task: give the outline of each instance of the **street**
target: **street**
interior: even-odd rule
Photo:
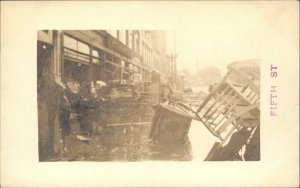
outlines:
[[[201,160],[260,160],[259,142],[260,106],[260,60],[255,58],[228,62],[226,75],[222,76],[224,72],[220,66],[199,67],[201,62],[197,60],[194,68],[177,70],[177,58],[181,55],[174,50],[167,50],[167,36],[171,35],[176,36],[165,31],[137,30],[78,30],[64,31],[58,30],[48,31],[44,30],[39,32],[38,49],[38,95],[39,117],[39,161],[119,161],[170,160],[180,161]],[[158,104],[154,114],[154,105]],[[95,38],[99,42],[92,42]],[[245,152],[246,144],[249,148]]]
[[[199,126],[199,122],[195,121],[192,122],[193,133],[189,136],[193,136],[185,143],[181,144],[171,144],[165,145],[153,143],[150,141],[149,136],[152,118],[154,112],[151,106],[138,106],[140,107],[114,108],[108,108],[101,112],[100,116],[105,117],[106,121],[106,126],[101,125],[99,121],[93,122],[93,129],[98,130],[88,137],[81,136],[80,126],[76,116],[78,116],[72,112],[70,120],[71,126],[71,134],[66,139],[65,143],[67,150],[63,152],[60,144],[58,150],[60,151],[58,155],[50,158],[49,161],[134,161],[157,160],[167,160],[188,161],[201,157],[201,155],[195,156],[193,158],[193,144],[195,144],[195,150],[201,150],[202,145],[197,142],[201,135],[197,134],[201,129]],[[208,151],[208,150],[204,154],[204,158]],[[207,133],[209,136],[209,132],[205,130]]]

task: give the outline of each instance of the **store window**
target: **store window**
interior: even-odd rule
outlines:
[[[66,35],[64,35],[64,46],[74,50],[77,50],[77,40]]]
[[[64,67],[63,72],[64,70],[63,76],[64,74],[65,79],[69,80],[73,80],[77,82],[85,81],[89,79],[89,70],[88,65],[83,64],[79,63],[74,63],[74,62],[69,60],[65,60],[64,63]]]
[[[83,53],[87,54],[91,53],[89,51],[89,46],[88,45],[83,43],[79,41],[78,42],[78,51]]]
[[[90,60],[89,53],[90,55],[90,47],[86,44],[78,40],[67,35],[64,35],[64,47],[65,47],[64,51],[64,55],[65,57],[74,59],[82,61],[89,62]],[[79,52],[81,53],[78,53]]]
[[[88,45],[82,42],[77,40],[77,39],[70,37],[66,35],[64,35],[64,47],[66,47],[85,54],[89,54],[90,53],[89,51],[90,49]]]

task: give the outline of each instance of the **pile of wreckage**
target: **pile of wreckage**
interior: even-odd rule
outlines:
[[[192,120],[201,121],[210,133],[219,139],[219,142],[216,142],[208,154],[205,160],[210,161],[239,160],[252,161],[260,160],[260,84],[259,86],[260,75],[259,62],[255,60],[248,61],[234,62],[228,66],[228,71],[221,81],[210,88],[210,92],[196,109],[192,105],[188,105],[182,102],[174,101],[168,101],[161,103],[155,107],[155,114],[152,123],[150,137],[154,142],[171,143],[176,143],[185,142],[188,138],[188,134]]]

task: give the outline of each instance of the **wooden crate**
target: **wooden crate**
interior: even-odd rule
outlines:
[[[192,116],[181,109],[167,104],[160,104],[154,107],[156,112],[155,113],[152,121],[150,134],[149,138],[156,142],[165,143],[182,143],[186,141],[188,137],[188,134],[190,127],[192,119]]]

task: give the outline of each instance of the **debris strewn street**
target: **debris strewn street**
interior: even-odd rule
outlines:
[[[72,114],[71,123],[71,133],[66,140],[66,151],[63,152],[62,144],[57,148],[59,151],[57,155],[47,159],[50,161],[130,161],[153,160],[192,160],[191,143],[189,142],[181,144],[157,145],[150,141],[149,138],[153,109],[148,107],[147,111],[141,107],[138,108],[127,108],[122,110],[124,111],[110,109],[105,112],[100,113],[99,116],[109,116],[107,126],[100,125],[98,121],[93,123],[96,129],[98,128],[98,132],[89,136],[85,136],[81,135],[80,126],[77,120],[76,114]]]
[[[193,160],[220,161],[235,160],[244,161],[260,159],[260,59],[249,59],[227,62],[226,69],[221,71],[219,66],[211,66],[200,69],[199,65],[204,62],[195,61],[195,70],[189,69],[178,69],[177,58],[181,55],[176,49],[176,33],[160,30],[43,30],[38,32],[37,53],[38,86],[39,154],[39,161],[125,161],[170,160],[182,161]]]

